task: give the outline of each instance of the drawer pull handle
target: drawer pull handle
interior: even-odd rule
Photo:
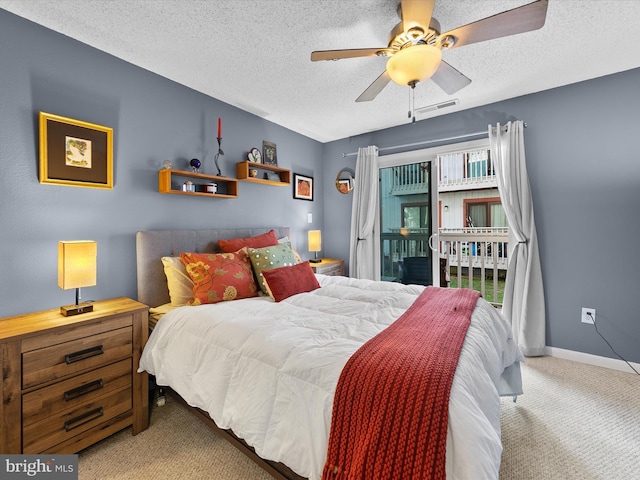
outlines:
[[[88,349],[65,355],[65,363],[70,364],[76,362],[99,355],[104,354],[104,349],[103,345],[97,345],[99,346],[92,347]]]
[[[103,416],[103,407],[99,407],[86,413],[65,422],[64,425],[66,431],[68,432],[89,422]]]
[[[97,380],[67,391],[64,393],[64,397],[65,401],[69,401],[95,391],[102,389],[104,385],[102,379]]]

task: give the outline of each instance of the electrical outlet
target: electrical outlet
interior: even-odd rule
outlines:
[[[588,308],[584,307],[582,308],[582,312],[581,319],[582,323],[593,324],[594,324],[596,315],[596,310],[593,308]]]

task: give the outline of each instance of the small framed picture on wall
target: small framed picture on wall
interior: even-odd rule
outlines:
[[[293,192],[293,199],[299,199],[304,200],[313,201],[313,177],[305,176],[300,174],[294,173],[293,184],[294,191]]]

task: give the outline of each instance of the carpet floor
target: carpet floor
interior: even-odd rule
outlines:
[[[556,480],[560,479],[609,480],[640,480],[640,376],[550,357],[528,358],[522,366],[524,393],[515,403],[506,398],[501,400],[501,419],[504,450],[499,480]],[[123,480],[160,478],[201,480],[271,480],[270,476],[192,415],[181,405],[170,399],[163,407],[153,407],[149,429],[133,437],[130,428],[108,438],[81,452],[79,456],[79,480]]]

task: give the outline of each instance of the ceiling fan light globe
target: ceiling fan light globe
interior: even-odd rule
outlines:
[[[387,62],[386,67],[387,72],[392,81],[397,84],[403,86],[407,86],[414,82],[421,82],[426,80],[432,76],[438,68],[442,59],[442,50],[436,46],[425,44],[420,45],[414,45],[403,49],[394,54]]]

